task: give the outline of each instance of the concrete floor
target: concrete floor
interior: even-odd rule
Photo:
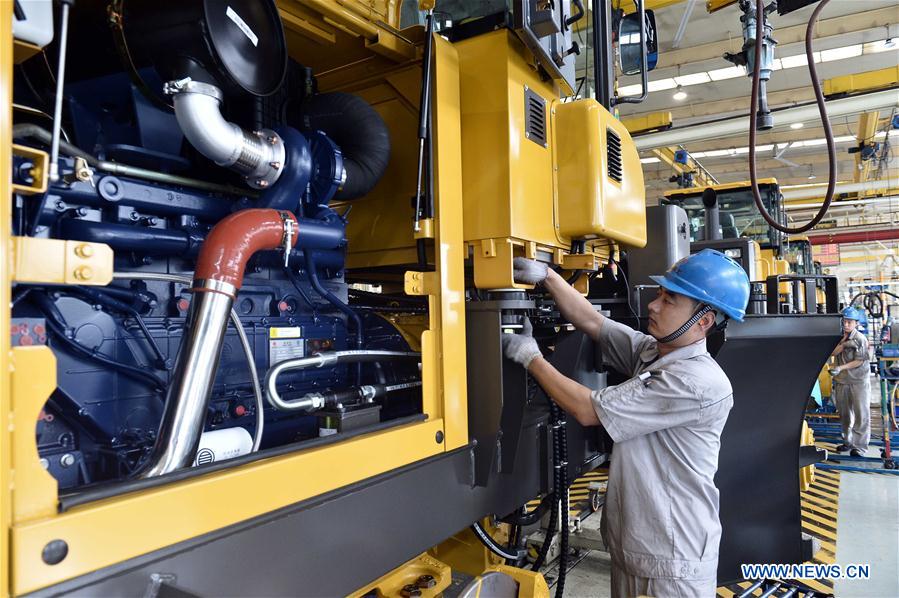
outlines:
[[[842,565],[863,563],[871,565],[871,578],[867,580],[837,580],[834,586],[835,595],[839,597],[899,597],[899,476],[845,472],[841,474],[839,506],[837,525],[837,563]]]
[[[833,593],[839,598],[899,598],[899,476],[843,472],[841,476],[838,518],[836,562],[844,566],[850,564],[871,564],[871,578],[867,580],[836,580]],[[607,553],[590,549],[574,556],[566,579],[565,596],[569,598],[593,597],[605,598],[610,596],[610,559]],[[558,574],[557,564],[553,563],[543,571],[552,589]],[[585,519],[582,525],[587,529],[599,529],[600,512]]]

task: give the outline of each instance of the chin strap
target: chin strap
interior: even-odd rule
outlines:
[[[703,305],[681,326],[676,330],[670,334],[662,338],[657,339],[657,343],[668,343],[675,340],[684,334],[698,322],[701,317],[712,310],[712,307],[708,305]]]

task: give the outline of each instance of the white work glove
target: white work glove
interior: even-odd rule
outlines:
[[[503,351],[504,355],[509,359],[521,365],[526,369],[534,359],[541,356],[541,352],[536,341],[532,336],[533,332],[532,326],[528,318],[525,317],[522,330],[520,334],[508,333],[501,334]]]
[[[840,365],[830,369],[830,372],[831,376],[835,376],[841,373],[842,369]]]
[[[521,257],[515,257],[513,260],[513,277],[516,282],[520,284],[528,284],[535,285],[543,282],[547,276],[548,272],[548,267],[545,263]]]

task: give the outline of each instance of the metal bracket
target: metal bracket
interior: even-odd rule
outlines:
[[[48,189],[49,167],[49,156],[46,152],[29,147],[16,144],[12,144],[13,156],[21,157],[32,161],[33,165],[29,174],[33,179],[32,185],[27,185],[12,183],[12,191],[26,195],[42,194]]]
[[[13,280],[20,283],[68,284],[105,286],[111,282],[114,269],[112,249],[107,244],[26,237],[12,237],[12,248]]]
[[[404,290],[407,295],[415,296],[436,295],[438,287],[438,280],[436,272],[429,272],[407,271],[404,277]]]

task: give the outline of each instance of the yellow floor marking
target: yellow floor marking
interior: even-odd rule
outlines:
[[[834,532],[836,531],[836,522],[831,519],[821,517],[812,513],[808,512],[803,512],[802,517],[810,519],[818,523],[823,524],[829,527],[833,528]]]
[[[838,508],[835,502],[826,500],[812,495],[806,494],[803,499],[822,505],[826,507],[831,507],[835,510]]]
[[[823,528],[819,526],[812,523],[804,522],[802,524],[803,529],[814,532],[818,535],[820,535],[830,539],[836,542],[836,533],[832,531]]]
[[[822,515],[835,518],[837,513],[836,509],[828,509],[805,501],[801,501],[801,506],[803,513],[806,509],[814,511]]]
[[[817,580],[809,579],[800,579],[804,584],[817,591],[822,592],[829,594],[832,592],[832,588],[824,584]]]
[[[839,496],[839,491],[837,490],[835,491],[828,489],[823,488],[819,486],[811,486],[808,491],[809,493],[813,493],[825,498],[832,499],[830,498],[837,499]]]

